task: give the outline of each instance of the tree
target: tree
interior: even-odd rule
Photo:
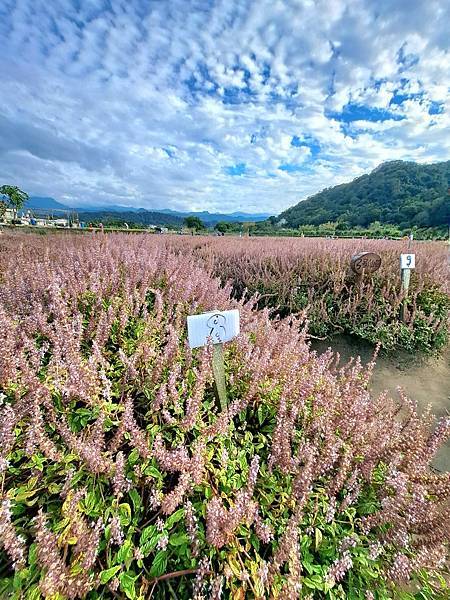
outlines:
[[[5,201],[0,200],[0,220],[2,220],[5,214],[7,209],[7,205]]]
[[[184,219],[184,222],[187,228],[195,230],[199,230],[204,229],[204,225],[198,216],[189,216]]]
[[[219,233],[224,233],[231,229],[230,228],[230,223],[223,221],[221,221],[217,223],[214,228],[215,230],[221,232]]]
[[[27,193],[21,190],[16,186],[3,185],[0,189],[0,194],[8,198],[8,205],[13,211],[14,221],[17,217],[17,212],[22,208],[29,197]]]

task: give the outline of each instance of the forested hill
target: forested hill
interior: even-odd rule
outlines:
[[[369,174],[359,177],[351,182],[326,189],[297,204],[279,215],[278,220],[285,219],[287,227],[297,227],[303,224],[317,225],[328,222],[338,222],[352,226],[366,226],[375,221],[396,224],[402,227],[418,226],[423,227],[444,225],[450,223],[450,161],[427,165],[401,161],[390,161],[382,164]]]

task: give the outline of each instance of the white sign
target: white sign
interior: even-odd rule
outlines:
[[[414,269],[415,267],[415,254],[401,254],[400,259],[400,263],[401,269]]]
[[[238,335],[240,330],[239,315],[239,310],[231,310],[227,311],[218,311],[189,316],[187,317],[188,335],[189,347],[194,348],[206,345],[209,341],[215,344],[226,342],[231,340]]]

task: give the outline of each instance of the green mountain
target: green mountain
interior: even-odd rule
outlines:
[[[413,226],[424,227],[445,225],[450,223],[450,161],[432,164],[420,164],[402,161],[391,161],[382,164],[370,173],[357,178],[352,182],[325,189],[281,213],[277,220],[284,219],[287,227],[295,227],[306,224],[317,225],[331,221],[356,226],[366,226],[375,221],[394,224],[407,228]]]

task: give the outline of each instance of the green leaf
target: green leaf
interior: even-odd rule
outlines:
[[[303,558],[302,564],[303,568],[310,574],[312,574],[314,573],[314,569],[310,562],[309,562],[304,559]]]
[[[167,566],[167,551],[160,550],[156,555],[149,573],[150,577],[158,577],[164,574],[166,570]]]
[[[135,490],[134,488],[130,490],[129,495],[132,501],[133,505],[134,513],[137,514],[139,513],[142,506],[142,503],[141,498],[139,494],[136,489]]]
[[[38,490],[30,490],[25,487],[19,487],[15,499],[16,502],[22,502],[33,496],[34,494],[38,492]]]
[[[130,524],[132,516],[131,509],[130,505],[126,503],[121,503],[118,508],[120,524],[123,526],[127,526]]]
[[[29,550],[28,557],[28,561],[31,567],[37,563],[37,547],[35,543],[34,543],[30,545]]]
[[[156,535],[157,531],[157,529],[155,525],[149,525],[142,530],[140,538],[139,546],[141,547],[151,538]]]
[[[156,546],[161,536],[161,534],[160,533],[156,533],[144,544],[140,547],[140,549],[145,558],[146,557],[147,557]]]
[[[96,495],[93,491],[88,491],[84,499],[84,505],[87,513],[90,514],[94,512],[97,508],[98,502]]]
[[[260,548],[260,541],[258,537],[255,534],[251,533],[250,538],[250,542],[257,552],[259,552]]]
[[[132,466],[138,462],[140,457],[138,451],[135,449],[133,449],[128,455],[128,463],[131,467]]]
[[[237,461],[240,467],[243,471],[247,469],[248,465],[248,460],[246,455],[245,452],[241,452],[239,455],[238,459]]]
[[[189,543],[189,539],[187,535],[184,533],[179,533],[171,536],[170,536],[169,540],[169,544],[172,546],[179,546],[186,545]]]
[[[130,540],[126,540],[117,553],[117,560],[122,563],[132,558],[133,553],[133,548],[132,544]]]
[[[317,528],[315,528],[315,550],[317,551],[321,543],[323,538],[321,530]]]
[[[118,565],[102,571],[100,573],[100,580],[101,584],[105,584],[112,579],[121,568],[121,565]]]
[[[183,518],[184,514],[184,508],[180,508],[182,509],[179,509],[171,515],[170,515],[166,521],[165,525],[167,529],[171,529],[172,526]]]
[[[323,581],[321,576],[319,575],[313,575],[310,577],[306,577],[302,579],[303,584],[307,586],[308,588],[313,589],[323,590]]]
[[[155,467],[150,465],[151,466],[146,467],[144,472],[146,476],[147,475],[158,479],[161,479],[162,476],[159,470]]]
[[[41,600],[42,596],[41,595],[40,589],[38,584],[34,584],[28,591],[26,596],[27,600]]]
[[[13,589],[16,591],[21,590],[23,581],[29,579],[30,575],[30,571],[28,568],[24,568],[19,571],[16,571],[14,575],[13,582]]]
[[[137,598],[135,588],[135,581],[138,577],[134,577],[129,573],[125,572],[119,576],[120,584],[120,588],[130,600],[134,600]]]
[[[257,412],[257,414],[259,425],[263,425],[262,424],[265,418],[264,413],[263,406],[261,403],[258,407]]]

